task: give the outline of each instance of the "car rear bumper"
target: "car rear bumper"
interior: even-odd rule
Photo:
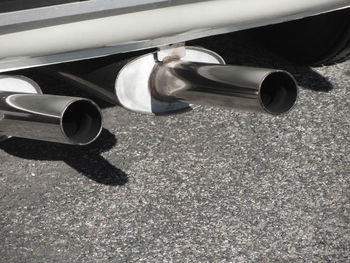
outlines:
[[[4,13],[0,14],[0,72],[17,69],[96,57],[166,45],[212,35],[230,32],[297,19],[348,7],[350,6],[349,0],[230,0],[195,1],[184,4],[168,1],[145,0],[139,1],[116,1],[97,0]],[[105,3],[105,5],[96,5],[96,3]]]

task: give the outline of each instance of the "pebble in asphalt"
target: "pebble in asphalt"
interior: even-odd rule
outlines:
[[[80,148],[71,146],[13,138],[0,144],[0,262],[148,262],[171,261],[177,262],[282,261],[288,260],[345,262],[349,260],[350,242],[350,164],[350,88],[350,62],[314,69],[294,65],[250,43],[249,49],[237,35],[228,44],[225,38],[211,38],[195,42],[217,51],[224,56],[228,63],[289,69],[295,75],[300,85],[300,98],[294,112],[278,117],[237,111],[230,109],[196,106],[192,111],[169,116],[150,116],[131,112],[119,107],[107,107],[103,110],[105,121],[101,138],[90,146]]]

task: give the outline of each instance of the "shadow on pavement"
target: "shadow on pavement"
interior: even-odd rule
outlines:
[[[30,160],[40,160],[55,161],[62,160],[71,167],[97,183],[112,186],[120,186],[125,184],[129,181],[127,175],[121,170],[115,167],[101,156],[103,152],[107,151],[115,146],[117,142],[116,137],[104,128],[99,138],[91,144],[87,146],[77,146],[33,140],[18,138],[11,138],[8,140],[1,143],[0,148],[9,154],[22,158]]]
[[[333,85],[324,77],[315,71],[310,67],[293,63],[274,53],[266,49],[251,37],[249,30],[247,31],[243,31],[191,41],[186,44],[191,45],[195,45],[204,47],[214,51],[224,58],[227,64],[267,68],[282,69],[292,73],[301,87],[307,89],[322,92],[328,92],[333,89]]]

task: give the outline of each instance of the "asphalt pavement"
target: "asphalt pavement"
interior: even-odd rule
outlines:
[[[208,47],[223,55],[227,63],[288,69],[295,75],[300,86],[299,100],[294,110],[288,114],[278,117],[255,113],[238,112],[232,109],[196,106],[190,111],[168,116],[154,116],[131,112],[119,106],[103,105],[104,127],[101,137],[90,146],[80,147],[15,138],[0,143],[0,262],[287,262],[350,262],[350,61],[329,67],[313,68],[295,65],[266,50],[239,34],[227,37],[206,39],[192,43]],[[74,92],[68,88],[57,85],[56,90],[63,94]],[[78,95],[85,96],[84,92],[74,91]]]

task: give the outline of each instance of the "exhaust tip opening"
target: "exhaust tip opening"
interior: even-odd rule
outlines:
[[[276,115],[282,114],[287,112],[292,109],[295,104],[297,99],[298,89],[297,85],[295,80],[289,73],[281,71],[282,72],[274,72],[267,76],[264,80],[260,88],[260,100],[264,109],[269,113]]]
[[[102,127],[102,116],[98,107],[89,101],[85,100],[80,100],[72,103],[68,107],[64,113],[62,119],[62,129],[64,133],[71,142],[75,144],[84,145],[88,144],[92,142],[97,138],[101,131]]]

